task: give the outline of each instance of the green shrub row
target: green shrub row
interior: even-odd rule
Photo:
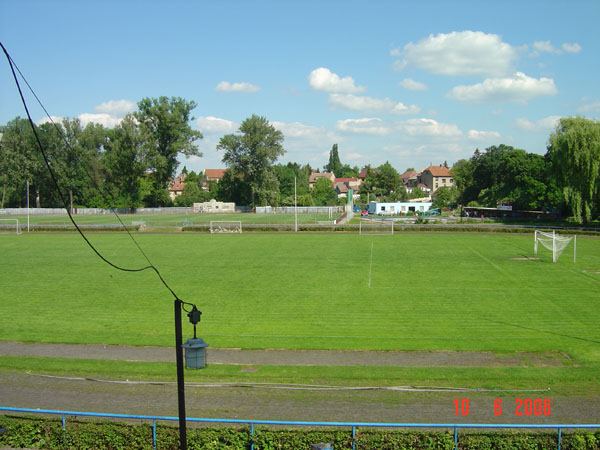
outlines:
[[[16,448],[71,449],[152,449],[152,426],[147,423],[132,424],[68,420],[66,430],[62,429],[61,420],[54,418],[0,416],[0,428],[5,429],[0,435],[0,445]],[[255,450],[295,450],[310,449],[313,443],[331,443],[334,449],[352,449],[352,438],[350,430],[333,429],[273,429],[261,427],[255,429],[253,440]],[[369,430],[357,430],[355,441],[358,450],[396,450],[400,449],[449,450],[454,448],[453,434],[448,432]],[[459,435],[459,449],[496,450],[536,450],[557,448],[557,433],[505,432],[494,432],[478,433],[462,431]],[[248,428],[218,427],[192,427],[188,427],[188,448],[209,450],[224,449],[250,449],[250,437]],[[595,432],[582,432],[564,433],[562,439],[562,450],[600,450],[600,430]],[[178,430],[175,426],[157,425],[157,449],[178,449]]]

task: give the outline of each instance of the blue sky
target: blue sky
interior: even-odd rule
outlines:
[[[221,135],[234,132],[241,121],[253,113],[263,115],[284,133],[287,152],[283,159],[323,167],[332,144],[338,143],[342,162],[361,166],[367,163],[378,165],[388,160],[401,171],[410,166],[421,169],[428,165],[469,157],[475,149],[502,143],[545,154],[547,139],[558,117],[574,115],[600,118],[600,33],[596,30],[600,17],[600,1],[454,1],[406,2],[394,1],[236,1],[202,2],[156,1],[5,1],[0,1],[0,38],[55,117],[79,117],[83,122],[96,121],[113,127],[143,96],[180,96],[196,102],[194,126],[205,134],[199,145],[205,156],[183,162],[191,169],[223,167],[215,147]],[[0,124],[24,114],[4,60],[0,72]],[[41,110],[33,108],[35,120],[43,119]]]

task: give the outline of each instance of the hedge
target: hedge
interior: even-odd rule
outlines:
[[[0,445],[17,448],[70,449],[104,449],[108,450],[127,449],[152,449],[152,426],[147,423],[134,424],[69,420],[64,431],[60,419],[18,416],[0,416],[0,428],[5,429],[0,434]],[[333,444],[333,449],[352,449],[352,439],[350,429],[274,429],[261,427],[255,429],[254,446],[255,450],[295,450],[310,449],[311,444],[324,442]],[[400,449],[451,450],[454,446],[453,434],[449,432],[401,431],[358,429],[356,435],[356,448],[362,450],[396,450]],[[557,447],[557,434],[548,432],[539,433],[525,432],[493,432],[477,433],[463,430],[459,435],[459,450],[524,450],[553,449]],[[248,428],[220,427],[192,427],[188,428],[188,448],[212,450],[221,449],[241,450],[250,448],[250,437]],[[563,433],[562,450],[600,450],[600,430],[595,432],[583,432]],[[157,449],[178,449],[178,430],[175,426],[157,425]]]

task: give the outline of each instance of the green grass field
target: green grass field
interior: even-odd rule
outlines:
[[[345,383],[439,382],[439,377],[481,385],[535,385],[540,380],[571,393],[600,392],[597,381],[600,371],[600,238],[579,237],[575,265],[570,246],[555,265],[548,252],[543,252],[539,260],[532,259],[533,237],[525,234],[437,233],[402,233],[391,236],[360,236],[356,234],[269,234],[215,235],[178,233],[168,234],[136,234],[136,238],[181,298],[197,304],[204,314],[198,332],[212,347],[310,349],[429,350],[560,353],[569,357],[573,364],[559,368],[415,369],[365,368],[362,372],[345,368],[262,368],[263,379],[313,381],[317,379]],[[151,272],[119,273],[98,260],[75,233],[0,235],[0,340],[171,346],[173,341],[173,303],[170,295]],[[136,266],[145,264],[126,235],[95,233],[89,237],[107,257],[121,265]],[[215,378],[256,379],[259,375],[243,375],[235,368],[212,368]],[[46,362],[46,371],[66,373],[73,364],[85,372],[76,362],[65,364],[58,360]],[[115,362],[101,362],[88,368],[102,374],[114,372]],[[22,367],[12,358],[0,358],[0,369]],[[144,364],[149,374],[167,372],[167,366]],[[191,326],[184,325],[184,334],[191,335]],[[35,367],[45,364],[32,360]]]

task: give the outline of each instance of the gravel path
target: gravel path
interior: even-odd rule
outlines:
[[[209,364],[272,365],[365,366],[442,367],[474,367],[561,366],[569,363],[566,355],[529,353],[496,354],[492,352],[411,351],[346,351],[324,350],[249,350],[208,348],[207,360]],[[0,355],[9,356],[35,356],[86,359],[142,361],[147,362],[170,362],[174,360],[174,352],[172,348],[164,347],[136,347],[109,345],[42,344],[36,343],[0,342]]]

